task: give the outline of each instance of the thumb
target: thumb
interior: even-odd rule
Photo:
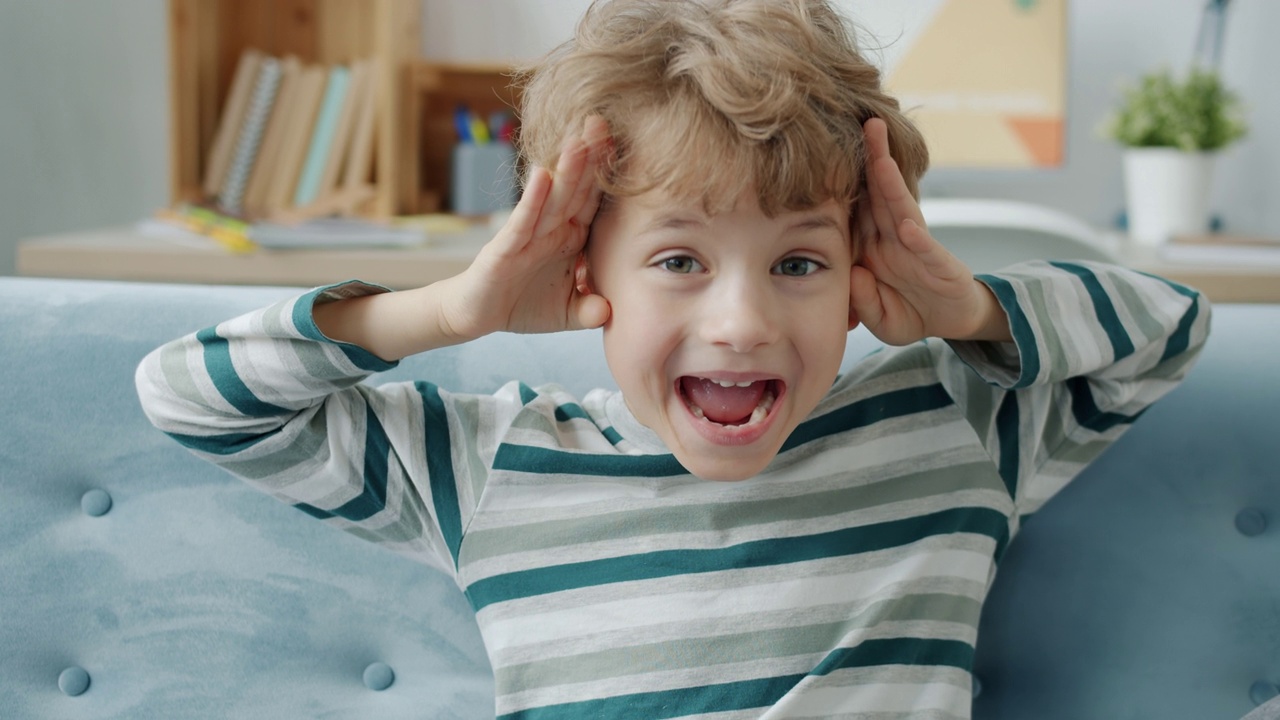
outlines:
[[[607,322],[611,314],[611,307],[607,300],[598,294],[583,294],[575,292],[574,297],[571,301],[570,316],[571,329],[590,329],[600,327]]]

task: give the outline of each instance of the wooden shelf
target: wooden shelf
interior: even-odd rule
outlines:
[[[405,152],[416,132],[405,101],[406,78],[414,61],[420,56],[422,0],[169,0],[171,128],[171,159],[170,186],[172,202],[204,200],[201,180],[240,54],[251,48],[278,57],[293,55],[306,63],[345,64],[364,57],[377,59],[376,100],[379,106],[375,155],[376,193],[372,213],[384,217],[416,205],[419,192],[414,181],[414,156]]]
[[[410,171],[409,185],[418,189],[418,194],[410,208],[412,212],[423,213],[452,209],[449,196],[451,152],[457,138],[454,120],[455,109],[462,104],[483,118],[496,111],[508,111],[516,119],[520,96],[512,84],[512,69],[510,65],[492,64],[457,64],[418,62],[410,69],[406,97],[409,114],[417,130],[407,140],[406,151],[409,157],[419,158]]]

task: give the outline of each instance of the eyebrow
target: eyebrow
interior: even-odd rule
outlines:
[[[802,218],[793,223],[788,226],[787,230],[799,230],[822,229],[830,228],[839,231],[840,227],[839,221],[827,214],[814,214]]]
[[[659,215],[650,220],[641,230],[642,234],[660,230],[673,229],[679,230],[704,226],[708,224],[706,220],[684,212],[668,212]]]

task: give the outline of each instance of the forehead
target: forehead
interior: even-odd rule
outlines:
[[[832,198],[807,207],[783,210],[771,216],[762,209],[755,185],[749,185],[730,202],[720,207],[707,202],[705,197],[682,196],[665,189],[657,188],[635,195],[608,198],[601,211],[602,215],[608,213],[636,230],[677,229],[716,225],[738,221],[800,229],[831,228],[847,234],[849,226],[849,205]]]

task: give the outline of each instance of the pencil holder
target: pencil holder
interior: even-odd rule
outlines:
[[[462,215],[482,215],[514,207],[518,199],[515,150],[510,143],[502,142],[484,143],[460,143],[454,147],[452,161],[451,195],[453,212]]]

